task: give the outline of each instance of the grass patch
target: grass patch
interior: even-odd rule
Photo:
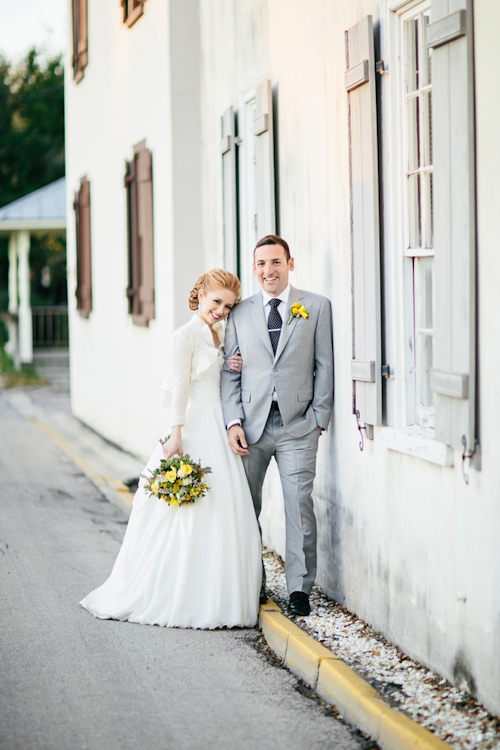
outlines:
[[[40,377],[35,367],[30,364],[26,364],[22,365],[20,370],[16,370],[14,363],[11,357],[7,354],[2,346],[0,346],[0,375],[2,384],[5,389],[26,386],[39,386],[47,384],[45,379]]]

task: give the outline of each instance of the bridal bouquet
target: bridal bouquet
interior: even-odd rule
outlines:
[[[163,500],[172,507],[177,507],[184,504],[194,502],[198,499],[205,496],[210,489],[205,483],[204,479],[205,475],[211,473],[211,467],[202,468],[200,464],[192,461],[187,453],[184,457],[174,456],[169,459],[162,459],[159,467],[152,472],[145,485],[144,489],[152,495]],[[160,441],[162,444],[167,441]]]

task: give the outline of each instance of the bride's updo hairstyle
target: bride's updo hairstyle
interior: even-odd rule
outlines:
[[[240,297],[241,293],[241,285],[239,280],[234,274],[222,269],[213,269],[213,270],[203,274],[199,277],[189,295],[189,306],[191,310],[197,310],[199,303],[199,294],[200,290],[205,293],[219,289],[225,289],[229,290],[235,294],[237,301]]]

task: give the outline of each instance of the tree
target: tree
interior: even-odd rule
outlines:
[[[0,206],[5,205],[27,194],[56,180],[64,175],[64,74],[60,55],[41,63],[39,54],[34,47],[19,65],[13,66],[5,59],[0,57]]]

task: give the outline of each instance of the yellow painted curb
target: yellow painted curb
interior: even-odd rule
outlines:
[[[261,609],[259,617],[259,625],[264,635],[269,646],[285,661],[288,638],[291,635],[299,636],[303,634],[302,630],[287,618],[282,615],[280,611],[267,611]]]
[[[315,687],[317,683],[320,666],[324,659],[338,661],[334,654],[302,631],[303,635],[290,635],[288,639],[285,660],[285,664],[296,674],[306,682]]]
[[[73,451],[69,444],[62,435],[61,435],[49,425],[35,417],[30,417],[30,421],[43,433],[79,467],[82,471],[105,495],[109,500],[119,507],[126,513],[130,514],[134,497],[127,486],[118,479],[101,475],[92,468],[83,458]]]
[[[269,646],[281,657],[290,670],[306,682],[325,700],[336,705],[345,718],[362,731],[367,733],[386,750],[448,750],[451,746],[406,716],[396,711],[383,701],[378,692],[342,661],[283,615],[277,606],[271,607],[268,602],[260,608],[259,625]]]

